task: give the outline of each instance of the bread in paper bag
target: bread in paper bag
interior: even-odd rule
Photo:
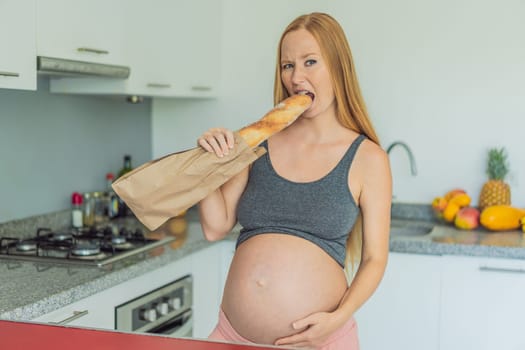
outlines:
[[[312,100],[307,95],[295,95],[281,102],[258,121],[234,133],[235,137],[235,145],[228,155],[220,157],[199,147],[185,151],[174,153],[146,163],[117,179],[112,185],[115,192],[128,206],[135,215],[148,229],[153,230],[157,228],[169,219],[196,204],[231,178],[240,172],[266,152],[264,148],[255,147],[275,133],[283,129],[290,124],[311,105]]]

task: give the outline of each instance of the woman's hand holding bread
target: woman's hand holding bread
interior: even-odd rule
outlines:
[[[310,107],[312,100],[310,96],[301,94],[302,95],[294,95],[282,101],[257,121],[236,131],[246,142],[252,149],[274,134],[280,131],[288,126],[298,118],[304,111]],[[209,152],[213,152],[220,157],[227,155],[234,145],[234,135],[232,131],[224,128],[212,128],[205,132],[198,140],[198,144],[204,149]]]

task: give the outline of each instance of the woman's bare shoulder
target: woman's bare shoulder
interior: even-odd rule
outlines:
[[[380,163],[388,162],[388,156],[385,150],[379,145],[369,139],[365,139],[360,146],[359,150],[360,156],[366,160],[365,163],[373,165],[375,163]]]
[[[355,167],[360,176],[363,180],[367,179],[371,175],[375,176],[383,174],[386,176],[390,176],[390,168],[388,156],[385,150],[379,145],[368,139],[365,139],[361,144],[355,157],[354,164],[355,162]]]

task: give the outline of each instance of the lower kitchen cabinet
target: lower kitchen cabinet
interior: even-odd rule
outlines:
[[[79,326],[106,329],[114,329],[115,323],[114,312],[114,298],[109,290],[102,293],[99,293],[76,302],[35,319],[32,321],[75,326]]]
[[[441,350],[472,349],[485,350],[494,349],[517,350],[525,349],[525,334],[523,330],[525,323],[525,261],[504,259],[445,256],[443,261],[442,307],[441,326]]]
[[[174,281],[192,272],[192,254],[172,263],[138,277],[132,279],[73,303],[34,319],[35,322],[55,323],[104,329],[115,329],[115,307],[149,292],[157,288]]]
[[[216,243],[165,266],[91,296],[35,319],[33,320],[39,322],[59,323],[71,325],[107,329],[115,329],[115,307],[189,274],[193,276],[193,338],[207,338],[217,323],[224,279],[222,271],[224,270],[222,262],[223,250],[223,245],[230,245],[230,242],[225,241]]]
[[[194,319],[193,334],[194,338],[206,338],[212,331],[217,323],[220,304],[220,297],[222,290],[220,290],[220,273],[221,247],[218,243],[192,254],[193,292],[193,315]]]
[[[428,255],[390,253],[387,267],[382,282],[374,294],[358,311],[355,316],[357,322],[361,348],[368,350],[401,349],[406,350],[439,350],[439,342],[440,284],[441,280],[440,257]]]
[[[235,250],[235,241],[231,240],[224,240],[215,244],[192,255],[193,262],[194,290],[194,337],[199,338],[206,338],[216,326],[224,287],[227,275]]]
[[[234,256],[236,248],[236,241],[232,240],[227,240],[222,242],[221,247],[221,256],[220,287],[220,294],[222,300],[222,294],[226,281],[230,266]]]

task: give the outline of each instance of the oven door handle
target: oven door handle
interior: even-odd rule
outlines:
[[[57,322],[48,322],[52,324],[63,325],[67,324],[75,320],[88,314],[88,310],[84,310],[82,311],[73,311],[73,315],[67,318]]]

